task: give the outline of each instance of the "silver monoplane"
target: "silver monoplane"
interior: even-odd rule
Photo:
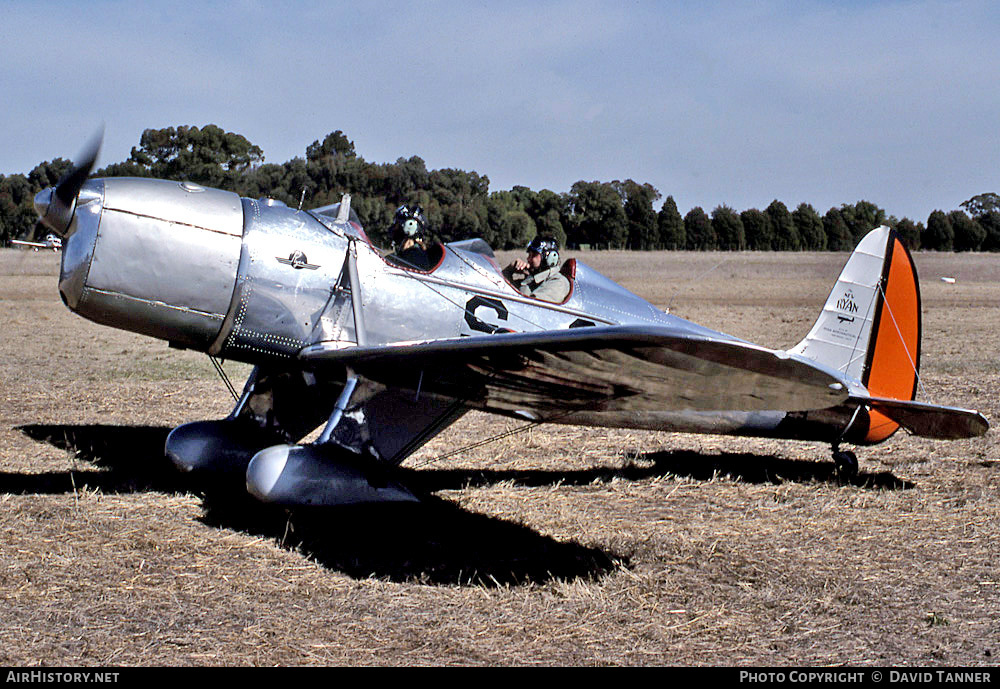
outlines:
[[[180,469],[193,472],[245,472],[248,491],[263,501],[291,505],[415,499],[388,471],[470,409],[541,422],[809,440],[830,444],[840,471],[854,474],[858,459],[841,444],[867,445],[884,441],[901,427],[914,434],[939,439],[967,438],[984,434],[989,424],[978,412],[915,402],[920,352],[921,312],[917,276],[908,251],[893,230],[881,226],[864,237],[850,257],[809,334],[789,351],[768,349],[691,323],[661,310],[573,258],[562,267],[573,288],[562,304],[523,297],[504,277],[489,247],[480,239],[433,246],[430,270],[412,270],[387,260],[366,236],[346,196],[338,205],[299,211],[271,198],[253,199],[187,182],[126,178],[87,179],[96,155],[94,151],[60,183],[37,194],[34,205],[43,223],[64,239],[59,291],[68,308],[95,322],[167,340],[173,345],[255,365],[232,413],[225,419],[187,423],[170,432],[165,451]],[[302,445],[301,440],[322,425],[318,440]]]
[[[50,231],[42,241],[38,242],[26,240],[11,240],[11,244],[19,246],[23,246],[37,251],[41,249],[46,249],[56,251],[60,251],[62,247],[62,240],[60,236]]]

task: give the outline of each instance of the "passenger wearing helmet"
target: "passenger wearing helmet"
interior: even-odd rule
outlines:
[[[571,289],[569,279],[559,271],[559,244],[553,237],[541,236],[532,240],[528,245],[526,260],[517,259],[504,270],[504,275],[523,295],[558,303],[565,300]]]
[[[432,267],[432,263],[428,253],[428,236],[426,222],[422,209],[418,206],[408,207],[404,205],[397,209],[391,231],[391,236],[395,252],[386,257],[389,262],[403,267],[426,271]]]

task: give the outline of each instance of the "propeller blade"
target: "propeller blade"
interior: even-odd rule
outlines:
[[[40,191],[34,198],[34,208],[41,222],[61,237],[65,237],[72,221],[76,206],[76,199],[94,166],[103,140],[103,126],[90,140],[84,148],[76,165],[53,187],[48,187]]]
[[[88,142],[75,165],[57,184],[55,190],[55,195],[64,205],[69,206],[75,198],[95,165],[103,140],[103,126]]]

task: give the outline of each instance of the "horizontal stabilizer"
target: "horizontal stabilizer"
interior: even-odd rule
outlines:
[[[989,428],[989,423],[983,415],[973,410],[929,404],[920,402],[868,397],[852,396],[848,403],[861,403],[879,412],[901,426],[914,435],[933,439],[950,440],[977,437],[984,434]]]

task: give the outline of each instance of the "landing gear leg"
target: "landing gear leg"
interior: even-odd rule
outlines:
[[[859,468],[858,458],[853,451],[841,451],[837,445],[833,445],[833,460],[836,466],[837,473],[840,478],[844,480],[852,480],[857,476]]]

